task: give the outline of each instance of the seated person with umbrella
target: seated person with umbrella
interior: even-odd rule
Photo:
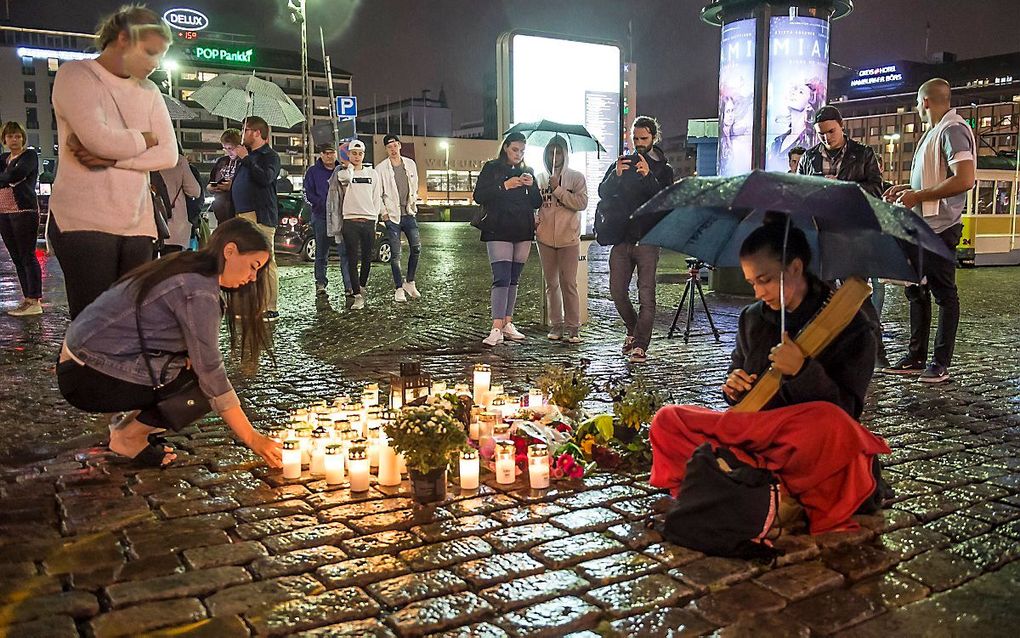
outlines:
[[[721,412],[694,406],[666,406],[654,417],[650,434],[653,456],[650,484],[679,493],[691,453],[703,443],[730,448],[740,460],[773,471],[788,493],[795,497],[806,511],[812,533],[856,528],[850,517],[861,508],[880,500],[872,497],[883,488],[873,465],[877,454],[891,452],[885,442],[858,423],[872,375],[876,346],[872,325],[859,309],[835,340],[811,358],[790,338],[808,325],[829,299],[832,290],[810,271],[812,249],[802,230],[787,226],[784,215],[778,219],[769,217],[743,241],[739,254],[741,268],[758,301],[744,308],[739,319],[737,340],[723,393],[728,404],[738,404],[770,366],[782,376],[781,386],[760,412],[733,410]]]

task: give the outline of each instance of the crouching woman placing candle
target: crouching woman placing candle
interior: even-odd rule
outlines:
[[[68,403],[87,412],[128,412],[111,430],[110,450],[146,466],[165,467],[177,457],[156,434],[167,429],[178,430],[214,409],[241,441],[275,468],[281,465],[281,444],[253,429],[227,376],[219,346],[220,325],[225,314],[232,353],[239,356],[244,366],[254,367],[269,341],[262,317],[267,298],[266,265],[271,254],[266,239],[254,225],[240,218],[220,223],[203,250],[175,254],[133,269],[74,318],[66,333],[57,368],[58,386]]]

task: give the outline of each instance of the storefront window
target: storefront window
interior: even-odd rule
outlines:
[[[1006,181],[997,181],[995,212],[997,214],[1011,214],[1011,183]]]
[[[427,191],[435,193],[445,192],[448,190],[451,192],[470,192],[474,190],[477,173],[469,171],[464,171],[452,170],[448,172],[444,170],[428,170],[426,173],[426,187]],[[449,188],[447,184],[447,177],[449,174]]]

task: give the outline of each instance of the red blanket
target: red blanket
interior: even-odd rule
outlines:
[[[833,404],[817,401],[755,413],[720,412],[693,406],[667,406],[659,410],[652,422],[650,436],[653,452],[651,484],[678,493],[690,455],[702,443],[728,447],[743,461],[772,470],[807,512],[812,535],[828,531],[856,529],[857,525],[850,517],[873,492],[876,486],[871,466],[873,455],[891,453],[886,443]]]

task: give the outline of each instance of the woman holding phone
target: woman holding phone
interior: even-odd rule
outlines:
[[[486,163],[477,179],[473,198],[483,209],[484,215],[478,225],[482,231],[480,240],[486,243],[493,279],[490,296],[492,325],[489,335],[483,341],[484,345],[495,346],[507,339],[518,341],[526,338],[512,323],[520,276],[530,251],[531,243],[535,237],[535,210],[542,205],[542,194],[536,183],[534,172],[522,162],[527,140],[523,134],[514,132],[503,140],[498,157]]]

